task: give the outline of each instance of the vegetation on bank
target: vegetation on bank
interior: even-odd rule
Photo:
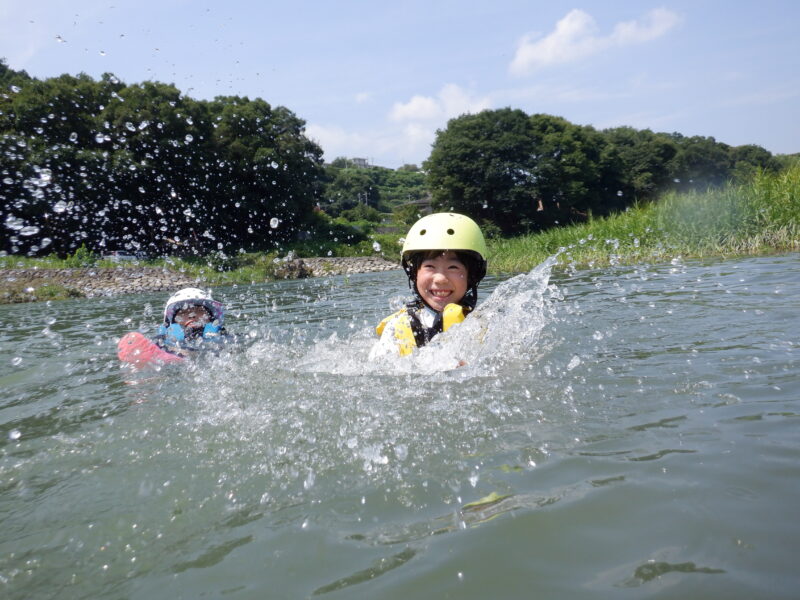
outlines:
[[[800,250],[800,163],[777,174],[758,172],[747,183],[731,184],[701,192],[669,192],[655,202],[636,205],[624,212],[567,227],[550,229],[541,233],[496,240],[490,246],[490,271],[510,273],[528,270],[560,251],[564,262],[579,267],[668,261],[678,257],[693,258],[712,256],[729,256]]]
[[[591,218],[584,223],[511,238],[489,238],[490,273],[513,273],[529,270],[551,255],[561,253],[561,264],[583,267],[669,261],[677,257],[686,258],[754,254],[781,251],[800,250],[800,163],[778,173],[758,172],[747,182],[702,191],[669,192],[657,201],[639,204],[622,213],[600,218]],[[372,239],[352,245],[341,242],[320,247],[315,241],[296,245],[287,253],[240,253],[230,256],[215,252],[205,257],[173,258],[139,261],[144,266],[166,266],[205,281],[210,285],[245,284],[273,279],[287,260],[294,257],[333,256],[381,256],[396,261],[400,250],[400,234],[374,234]],[[65,260],[53,256],[37,259],[14,256],[0,257],[0,268],[46,268],[117,267],[122,263],[101,259],[82,247]],[[42,300],[60,297],[56,286],[42,290]],[[17,285],[16,295],[22,297],[32,293]],[[63,289],[61,297],[74,297],[74,293]]]
[[[574,124],[561,117],[505,108],[461,115],[437,132],[431,154],[421,169],[414,164],[391,169],[370,165],[366,159],[339,158],[323,164],[321,148],[306,135],[305,122],[290,110],[258,98],[229,96],[195,100],[171,85],[155,82],[126,84],[109,72],[96,80],[84,74],[37,79],[9,68],[0,58],[0,228],[0,251],[17,256],[71,255],[84,245],[92,252],[123,251],[150,257],[179,256],[193,264],[213,255],[233,268],[243,267],[241,254],[281,252],[303,245],[321,256],[354,251],[339,246],[359,246],[368,254],[379,235],[401,234],[423,209],[452,210],[474,217],[490,237],[524,235],[608,215],[648,202],[668,191],[701,191],[730,180],[743,181],[756,170],[776,172],[790,157],[776,156],[756,145],[730,146],[707,137],[621,127],[603,130]]]

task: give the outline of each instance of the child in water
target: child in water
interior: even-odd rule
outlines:
[[[478,225],[469,217],[453,213],[438,213],[424,217],[415,223],[408,232],[402,251],[402,263],[415,298],[400,310],[381,321],[376,330],[380,338],[370,353],[370,358],[394,354],[402,356],[410,354],[414,348],[425,345],[437,334],[462,321],[477,303],[477,287],[485,275],[487,266],[485,241]]]
[[[153,341],[165,351],[182,356],[188,356],[202,348],[205,343],[222,341],[226,333],[224,326],[224,308],[221,302],[215,301],[210,294],[197,288],[184,288],[172,295],[166,303],[163,323],[159,328],[158,334]]]

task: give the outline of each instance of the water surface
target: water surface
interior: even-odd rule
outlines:
[[[228,326],[242,340],[234,351],[184,367],[132,371],[118,365],[115,341],[128,330],[150,331],[160,317],[167,294],[0,306],[0,515],[0,589],[6,598],[619,598],[794,598],[800,585],[795,563],[800,544],[797,501],[800,484],[800,380],[797,376],[800,282],[797,253],[784,256],[551,273],[549,263],[522,277],[487,279],[480,311],[435,344],[404,361],[368,362],[374,326],[406,293],[401,271],[227,288],[214,292],[228,305]]]

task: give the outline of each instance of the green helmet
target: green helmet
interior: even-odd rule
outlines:
[[[453,213],[434,213],[418,220],[411,228],[406,236],[402,251],[401,263],[409,278],[412,289],[415,289],[416,273],[412,258],[417,252],[436,250],[464,253],[471,257],[469,272],[470,286],[473,290],[473,295],[477,297],[476,287],[486,274],[487,262],[487,249],[483,235],[478,225],[470,218],[464,215]]]
[[[437,250],[468,251],[476,254],[485,262],[487,251],[486,244],[480,228],[472,219],[464,215],[453,213],[435,213],[421,218],[412,226],[407,235],[402,250],[402,260],[406,262],[408,254],[416,251]]]

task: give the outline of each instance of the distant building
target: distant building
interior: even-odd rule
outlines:
[[[369,167],[369,162],[367,158],[351,158],[347,160],[353,167],[360,168],[365,168]]]

